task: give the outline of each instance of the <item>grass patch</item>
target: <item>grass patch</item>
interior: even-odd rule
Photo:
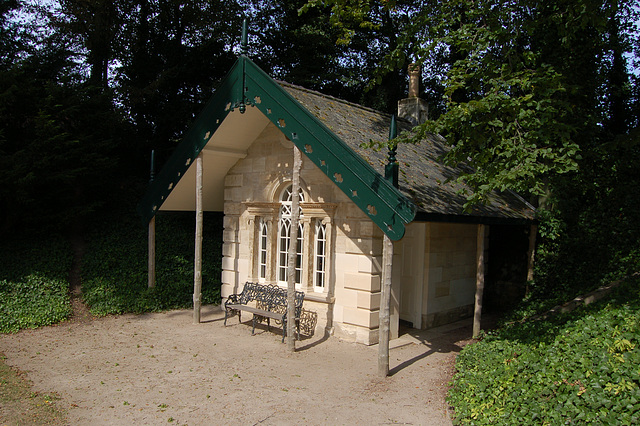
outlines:
[[[455,376],[448,400],[455,410],[455,421],[459,424],[562,424],[583,423],[632,425],[640,422],[640,283],[637,278],[629,280],[614,291],[611,298],[546,321],[534,321],[505,328],[464,349],[457,359]]]
[[[24,378],[22,373],[11,368],[6,364],[4,355],[0,353],[0,406],[2,406],[2,424],[21,425],[58,425],[67,424],[65,417],[65,411],[58,406],[58,399],[56,395],[33,392],[31,382]]]
[[[68,292],[68,277],[73,255],[65,239],[59,236],[52,236],[34,236],[17,239],[7,239],[0,244],[0,332],[5,333],[57,323],[69,317],[71,310]]]
[[[190,308],[193,303],[194,245],[194,213],[159,213],[156,219],[156,286],[149,290],[147,282],[147,230],[138,219],[126,217],[106,223],[89,234],[83,265],[83,298],[93,315],[100,316],[112,314],[153,312],[171,309]],[[222,216],[218,214],[206,214],[203,239],[202,304],[220,303],[220,288],[222,232]]]

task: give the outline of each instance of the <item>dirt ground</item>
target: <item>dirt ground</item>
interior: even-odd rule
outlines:
[[[61,398],[57,403],[67,414],[68,423],[74,425],[171,424],[279,425],[284,424],[396,424],[451,425],[445,397],[456,354],[470,340],[471,320],[461,322],[419,333],[410,332],[391,342],[390,360],[391,376],[383,380],[377,379],[377,346],[370,347],[341,341],[333,337],[315,336],[298,341],[296,353],[288,352],[286,344],[281,343],[280,329],[261,329],[251,336],[250,316],[245,314],[241,325],[235,317],[224,328],[222,311],[216,306],[203,307],[202,324],[192,325],[192,312],[188,310],[142,315],[125,315],[94,319],[86,318],[51,327],[0,336],[0,352],[5,354],[7,364],[24,372],[33,383],[35,392],[54,393]]]

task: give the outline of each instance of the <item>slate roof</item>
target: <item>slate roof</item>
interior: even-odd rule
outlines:
[[[448,147],[441,137],[433,136],[416,145],[402,143],[398,148],[396,157],[399,163],[399,190],[418,206],[417,220],[449,221],[478,223],[523,222],[534,220],[535,210],[531,205],[513,192],[491,193],[489,204],[475,206],[470,213],[463,212],[463,206],[467,198],[458,192],[463,186],[449,181],[460,175],[462,169],[444,165],[439,160],[447,151]],[[384,167],[387,161],[387,150],[379,151],[368,148],[362,148],[361,144],[371,141],[384,143],[388,138],[391,116],[387,114],[284,82],[278,82],[282,87],[352,149],[362,157],[379,173],[384,176]],[[399,131],[410,130],[411,126],[408,121],[398,120]]]

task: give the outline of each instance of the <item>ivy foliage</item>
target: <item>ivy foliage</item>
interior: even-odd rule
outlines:
[[[455,423],[460,424],[572,424],[579,423],[632,425],[640,422],[640,281],[636,278],[625,283],[614,292],[612,298],[547,321],[529,322],[505,328],[494,334],[487,335],[482,341],[464,348],[456,363],[457,372],[447,400],[455,407]]]
[[[69,317],[71,310],[68,294],[68,275],[72,260],[71,250],[65,240],[57,236],[39,236],[16,239],[6,239],[0,243],[0,333],[14,332],[26,328],[34,328],[59,322]]]
[[[97,216],[93,228],[86,235],[82,271],[82,297],[93,315],[102,316],[112,314],[153,312],[191,307],[193,302],[193,259],[194,255],[193,214],[159,214],[157,220],[156,286],[150,290],[147,285],[147,230],[133,214],[108,212],[102,216]],[[26,237],[22,234],[0,240],[0,333],[16,332],[21,329],[55,324],[68,319],[72,312],[69,291],[69,275],[73,259],[73,253],[67,239],[61,235],[41,234]],[[220,303],[220,288],[222,235],[222,219],[220,215],[206,213],[205,217],[202,284],[202,304]]]
[[[112,314],[153,312],[174,309],[193,307],[194,214],[171,213],[157,215],[156,224],[156,284],[154,288],[148,289],[147,229],[134,217],[110,221],[91,233],[83,265],[83,298],[93,315],[100,316]],[[205,216],[202,272],[202,304],[220,303],[220,292],[222,225],[220,215],[206,215]]]

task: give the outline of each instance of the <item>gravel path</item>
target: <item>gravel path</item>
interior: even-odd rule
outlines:
[[[227,424],[235,425],[328,424],[388,424],[451,425],[445,397],[456,354],[470,340],[471,320],[423,332],[406,334],[390,343],[391,376],[383,380],[377,379],[377,346],[368,347],[318,335],[297,342],[297,353],[290,353],[280,341],[279,329],[268,332],[262,329],[252,336],[249,322],[240,325],[235,317],[227,328],[223,326],[223,314],[218,306],[205,306],[202,315],[203,324],[192,325],[192,312],[187,310],[141,315],[125,315],[71,322],[10,335],[0,335],[0,351],[6,355],[8,364],[25,372],[38,392],[56,393],[61,397],[60,406],[68,411],[68,423],[74,425],[174,424],[184,425]]]

